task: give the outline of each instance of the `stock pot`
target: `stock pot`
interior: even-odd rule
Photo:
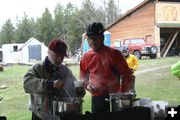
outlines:
[[[56,115],[62,115],[66,113],[77,114],[75,115],[82,114],[82,105],[83,99],[81,98],[63,98],[65,99],[60,99],[57,101],[58,100],[54,101],[53,102],[53,114]]]
[[[112,112],[119,111],[124,110],[122,109],[132,108],[133,106],[133,101],[135,97],[135,94],[130,92],[126,92],[124,93],[112,93],[111,92],[109,101],[111,102],[111,110]]]

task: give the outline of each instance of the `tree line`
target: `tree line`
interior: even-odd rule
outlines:
[[[5,24],[2,25],[2,28],[0,32],[0,46],[4,44],[19,43],[25,43],[29,38],[33,37],[39,40],[45,44],[46,45],[54,38],[61,38],[67,43],[69,51],[72,52],[80,47],[82,35],[85,31],[86,26],[90,23],[96,21],[96,22],[100,22],[104,24],[104,26],[107,26],[113,22],[121,15],[121,11],[117,5],[114,0],[105,0],[101,1],[102,5],[97,7],[90,1],[92,0],[84,0],[80,9],[79,9],[75,6],[73,4],[69,3],[65,6],[63,6],[59,3],[58,2],[54,10],[54,14],[51,14],[47,7],[45,10],[42,14],[43,15],[35,20],[34,18],[30,18],[24,12],[24,15],[20,20],[16,21],[16,25],[14,26],[11,20],[11,19],[6,20]]]

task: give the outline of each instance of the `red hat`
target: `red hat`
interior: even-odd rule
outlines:
[[[59,55],[63,55],[67,57],[67,52],[66,54],[67,46],[64,41],[63,41],[59,39],[53,39],[49,44],[48,49],[49,47],[49,50],[53,51],[56,55],[61,56]]]

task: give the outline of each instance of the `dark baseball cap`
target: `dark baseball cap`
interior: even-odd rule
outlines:
[[[93,22],[93,23],[88,25],[86,29],[86,34],[88,37],[95,36],[103,36],[104,30],[105,32],[104,26],[100,23]]]
[[[67,57],[68,57],[67,52],[67,46],[65,42],[59,39],[53,39],[49,44],[48,46],[49,50],[53,51],[56,55],[60,56],[63,55]]]

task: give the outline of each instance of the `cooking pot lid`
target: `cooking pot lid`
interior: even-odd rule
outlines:
[[[82,102],[84,100],[81,98],[60,98],[57,100],[61,101],[70,102]]]
[[[122,93],[118,92],[119,93],[112,93],[108,94],[110,95],[110,98],[131,98],[135,97],[135,94],[131,92],[126,92]]]

